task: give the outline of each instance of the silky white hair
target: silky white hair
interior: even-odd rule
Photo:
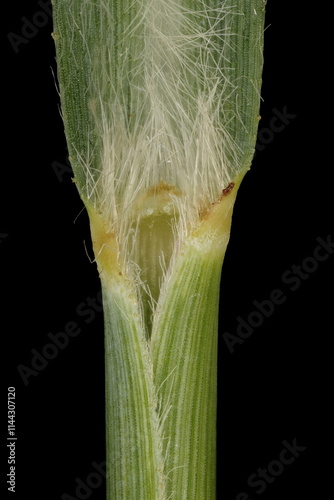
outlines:
[[[141,223],[146,217],[165,217],[171,228],[166,245],[172,240],[173,254],[165,258],[163,241],[156,245],[158,254],[151,257],[161,263],[159,283],[167,276],[169,264],[186,238],[208,212],[223,190],[244,166],[240,147],[231,135],[229,124],[242,121],[238,114],[238,102],[239,82],[230,79],[234,74],[236,37],[232,29],[232,20],[241,15],[231,3],[224,0],[125,0],[120,2],[85,0],[80,3],[68,1],[68,14],[73,36],[67,36],[63,50],[71,51],[71,43],[76,44],[71,57],[72,101],[75,78],[81,79],[79,93],[85,87],[86,118],[81,120],[81,130],[77,137],[73,131],[69,135],[72,160],[84,181],[79,186],[82,197],[100,213],[108,230],[115,234],[120,251],[125,257],[127,269],[150,295],[150,283],[141,282],[142,265],[150,262],[138,247],[138,231],[143,230]],[[75,140],[83,135],[82,127],[86,136],[77,148]],[[81,113],[82,97],[79,96],[76,110]]]
[[[182,230],[195,227],[199,222],[200,210],[214,202],[221,191],[231,180],[238,168],[237,146],[224,128],[224,103],[235,88],[227,78],[227,69],[232,62],[225,58],[224,47],[234,42],[228,22],[229,16],[224,1],[207,3],[198,0],[198,8],[194,10],[194,2],[175,0],[136,0],[127,4],[130,12],[132,8],[135,14],[129,23],[116,27],[117,35],[112,30],[103,34],[105,43],[89,53],[92,67],[89,79],[90,109],[95,118],[95,127],[102,143],[99,172],[92,173],[90,166],[90,151],[82,161],[86,172],[86,197],[93,203],[117,234],[128,234],[127,228],[120,229],[132,208],[139,209],[135,201],[148,189],[162,182],[176,187],[180,194],[175,200],[178,205]],[[114,21],[106,6],[101,15],[109,17],[111,26]],[[82,18],[82,25],[89,25],[89,19]],[[82,9],[83,16],[89,15],[89,9]],[[118,57],[115,61],[115,43]]]

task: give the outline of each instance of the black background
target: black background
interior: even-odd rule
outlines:
[[[324,16],[306,7],[305,2],[268,1],[267,11],[260,133],[254,162],[241,187],[235,209],[231,238],[222,274],[219,342],[218,469],[218,499],[235,500],[242,491],[252,500],[323,498],[329,475],[327,456],[330,436],[327,421],[329,408],[328,369],[333,324],[332,317],[333,297],[330,277],[333,255],[323,262],[294,290],[282,281],[282,274],[312,256],[319,237],[325,240],[332,233],[332,188],[327,176],[332,163],[326,153],[330,128],[324,118],[329,112],[326,66],[321,60],[326,48]],[[85,482],[93,470],[92,462],[104,462],[104,384],[103,321],[101,312],[81,317],[77,310],[79,305],[97,297],[100,287],[95,265],[90,263],[85,248],[91,256],[88,221],[70,174],[66,170],[60,182],[53,165],[67,165],[66,146],[53,74],[56,70],[51,17],[15,52],[7,36],[9,32],[22,35],[23,16],[30,20],[41,9],[36,1],[16,2],[8,5],[3,39],[6,61],[2,107],[5,138],[2,148],[0,234],[2,309],[2,363],[5,368],[4,385],[1,394],[4,418],[2,446],[5,450],[7,386],[16,386],[16,494],[11,497],[59,500],[65,492],[75,498],[76,477]],[[231,353],[224,339],[225,331],[236,335],[237,317],[246,320],[255,307],[252,301],[268,299],[273,289],[281,289],[287,299]],[[71,320],[78,324],[80,332],[43,370],[29,377],[27,386],[17,371],[18,365],[30,366],[33,348],[40,353],[49,341],[48,334],[62,331]],[[280,456],[284,440],[291,442],[307,448],[261,494],[247,484],[248,477]],[[294,116],[279,133],[268,132],[275,110],[284,111]],[[105,499],[105,482],[88,497],[95,500]]]

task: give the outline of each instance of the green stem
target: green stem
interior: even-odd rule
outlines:
[[[107,466],[107,500],[138,500],[214,500],[216,483],[216,434],[217,326],[220,274],[229,236],[233,206],[242,174],[223,193],[199,226],[188,237],[179,251],[163,286],[154,316],[151,341],[146,340],[140,304],[133,282],[127,276],[118,251],[117,240],[112,233],[106,231],[104,222],[91,206],[87,209],[90,217],[92,238],[102,284],[105,318]]]
[[[167,496],[176,500],[214,500],[216,496],[216,413],[217,391],[217,344],[219,295],[221,268],[229,238],[232,210],[238,186],[234,186],[232,192],[227,194],[215,208],[212,213],[188,239],[181,250],[174,265],[172,274],[158,304],[154,319],[151,344],[154,367],[154,380],[160,402],[160,416],[164,439],[165,469],[167,480]]]
[[[125,279],[107,283],[102,280],[105,327],[106,408],[107,478],[107,499],[138,500],[166,500],[161,446],[156,409],[156,401],[149,353],[140,319],[137,303]]]
[[[107,500],[166,500],[164,467],[162,451],[162,442],[157,411],[157,400],[153,377],[152,363],[141,313],[141,308],[133,281],[128,276],[118,257],[118,248],[116,239],[112,234],[106,231],[104,222],[92,207],[88,205],[93,245],[101,280],[103,297],[105,340],[106,408]]]
[[[153,347],[156,387],[160,387],[161,413],[165,420],[163,425],[165,441],[167,488],[168,494],[175,493],[174,499],[213,500],[215,495],[216,434],[215,430],[216,416],[217,342],[217,326],[218,304],[221,262],[205,258],[193,248],[188,248],[175,271],[175,279],[173,279],[166,295],[168,306],[157,318],[156,329],[160,332]]]

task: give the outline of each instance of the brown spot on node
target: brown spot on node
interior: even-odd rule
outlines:
[[[222,190],[222,196],[226,196],[233,188],[235,184],[232,181],[226,188]]]
[[[223,197],[227,195],[231,192],[235,185],[235,183],[234,182],[230,182],[227,187],[223,189],[219,197],[216,202],[211,203],[211,206],[214,206],[218,204],[222,201]],[[209,212],[208,209],[206,213],[205,214],[203,210],[203,217],[204,219]]]

